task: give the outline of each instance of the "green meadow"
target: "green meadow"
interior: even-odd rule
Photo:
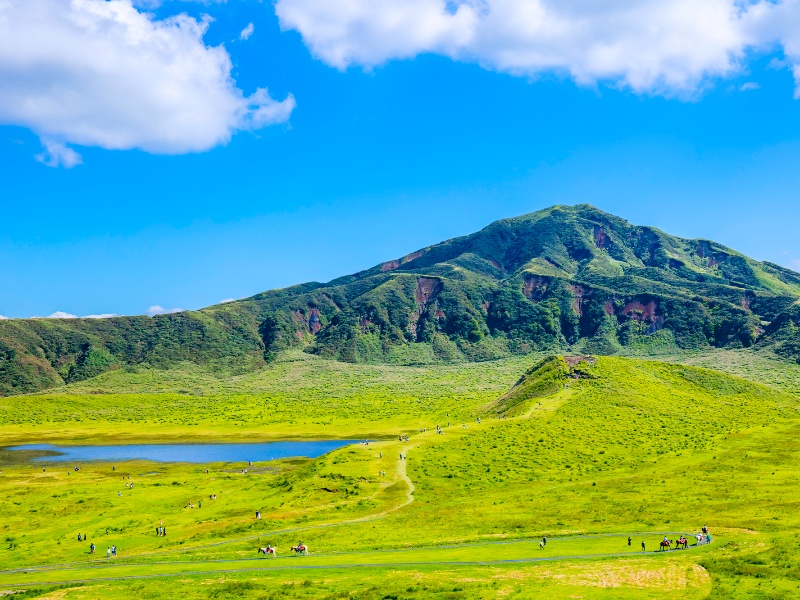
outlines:
[[[221,378],[188,364],[179,369],[125,368],[48,392],[0,399],[0,444],[47,442],[66,444],[184,441],[265,441],[285,439],[369,439],[373,442],[345,447],[314,460],[298,458],[244,465],[219,463],[90,462],[75,471],[66,463],[32,461],[22,453],[0,449],[0,592],[23,598],[526,598],[545,594],[554,598],[800,598],[800,400],[797,396],[800,366],[742,352],[684,354],[647,360],[631,357],[599,357],[582,361],[532,355],[486,362],[420,367],[339,363],[299,352],[285,352],[264,370]],[[705,524],[712,531],[712,544],[659,553],[658,540],[696,532]],[[301,540],[310,547],[310,556],[293,556],[289,547]],[[255,553],[267,543],[278,547],[277,559]],[[104,556],[112,543],[119,550],[116,559]],[[155,536],[160,521],[168,535]],[[507,394],[530,368],[523,383]]]

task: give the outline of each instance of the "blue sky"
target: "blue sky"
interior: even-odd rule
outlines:
[[[487,225],[491,221],[558,204],[590,203],[636,223],[656,226],[678,236],[711,238],[756,258],[800,269],[798,190],[800,186],[800,114],[790,55],[778,44],[743,47],[730,66],[718,61],[643,79],[632,65],[612,66],[610,74],[568,56],[563,67],[510,67],[491,52],[492,45],[451,46],[451,34],[414,46],[388,44],[389,34],[360,39],[347,32],[345,49],[310,26],[292,26],[307,7],[303,0],[282,0],[277,4],[231,0],[225,3],[166,2],[130,8],[153,24],[180,13],[214,18],[198,37],[203,48],[220,48],[231,60],[230,85],[251,109],[232,108],[236,124],[204,133],[219,111],[168,137],[161,133],[196,108],[182,109],[178,118],[156,106],[133,118],[91,84],[92,96],[104,99],[91,109],[86,132],[56,123],[57,116],[21,116],[0,104],[0,205],[0,314],[12,318],[54,314],[145,314],[150,307],[195,309],[221,301],[310,280],[325,281]],[[0,77],[11,79],[7,48],[0,44]],[[43,69],[36,84],[51,91],[52,70]],[[252,34],[245,40],[239,35],[252,22]],[[128,83],[110,80],[112,90]],[[34,84],[18,83],[26,94]],[[122,72],[137,71],[128,61]]]

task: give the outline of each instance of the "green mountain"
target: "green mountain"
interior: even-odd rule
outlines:
[[[281,350],[294,347],[341,361],[415,363],[485,360],[538,350],[611,354],[621,351],[646,353],[708,347],[753,348],[800,361],[800,274],[771,263],[758,262],[713,241],[676,238],[651,227],[637,226],[588,205],[557,206],[520,217],[498,221],[476,233],[437,244],[328,283],[309,283],[261,293],[243,300],[170,315],[68,320],[34,319],[0,321],[0,393],[8,395],[42,389],[95,376],[105,370],[146,363],[162,368],[187,360],[229,373],[257,369]]]

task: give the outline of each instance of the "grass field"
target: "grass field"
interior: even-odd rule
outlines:
[[[525,598],[534,596],[604,598],[800,597],[800,481],[800,404],[792,384],[798,372],[775,361],[728,355],[716,365],[714,355],[671,357],[672,362],[608,357],[580,365],[583,378],[566,380],[556,393],[530,401],[516,416],[498,420],[488,409],[540,356],[432,368],[349,365],[292,352],[268,369],[224,380],[191,369],[118,371],[52,392],[0,400],[0,444],[52,441],[64,443],[369,437],[378,441],[343,448],[315,460],[297,459],[259,463],[245,475],[238,464],[122,463],[88,463],[75,473],[63,464],[29,463],[13,452],[1,451],[0,590],[19,591],[20,595],[59,598],[173,597],[200,598]],[[711,529],[715,543],[686,551],[652,552],[663,533],[694,532],[704,523]],[[257,559],[255,549],[268,543],[279,546],[279,559]],[[309,557],[290,557],[287,549],[301,539],[312,548]],[[714,365],[747,378],[673,362]],[[103,557],[110,543],[120,549],[116,560]],[[166,538],[154,535],[160,519],[168,529]],[[87,554],[93,540],[102,556]],[[545,534],[549,541],[544,551],[537,543]],[[77,542],[77,533],[88,534],[89,542]]]

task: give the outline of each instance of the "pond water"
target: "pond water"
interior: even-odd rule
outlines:
[[[258,462],[291,457],[302,457],[315,458],[338,448],[355,443],[355,440],[326,440],[322,441],[291,441],[264,443],[175,444],[108,445],[104,446],[59,446],[47,444],[32,444],[9,447],[5,450],[16,451],[25,451],[35,456],[31,459],[35,461],[60,462],[105,461],[146,460],[161,462],[179,462],[198,463],[221,462]]]

